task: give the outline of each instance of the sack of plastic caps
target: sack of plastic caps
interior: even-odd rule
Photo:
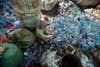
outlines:
[[[77,3],[75,4],[79,4],[79,5],[84,7],[95,6],[100,3],[100,0],[71,0]]]
[[[23,67],[24,65],[24,56],[20,49],[18,48],[17,47],[15,44],[6,43],[2,43],[1,45],[0,43],[0,50],[2,53],[0,55],[0,67]]]
[[[41,1],[42,0],[10,0],[10,1],[15,12],[19,18],[23,21],[23,25],[26,27],[31,28],[35,28],[33,27],[37,24],[36,23],[40,21],[41,15],[41,8],[40,10],[41,3],[40,5]]]
[[[18,29],[14,31],[13,31],[10,33],[8,34],[11,36],[11,40],[15,43],[16,43],[16,45],[20,48],[26,48],[30,46],[34,43],[34,38],[32,33],[28,30],[23,28],[24,29]]]

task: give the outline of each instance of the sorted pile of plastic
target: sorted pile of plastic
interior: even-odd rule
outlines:
[[[92,16],[89,14],[84,13],[80,11],[78,7],[73,3],[66,12],[68,12],[64,15],[66,16],[61,17],[63,16],[54,17],[55,20],[51,20],[49,21],[54,31],[54,34],[56,38],[55,39],[56,41],[54,42],[58,44],[57,45],[59,44],[57,42],[62,41],[62,44],[66,43],[67,44],[75,45],[82,46],[79,48],[83,48],[83,50],[91,49],[91,50],[95,48],[95,46],[99,45],[97,46],[99,46],[100,43],[99,40],[100,39],[99,36],[100,29],[99,31],[100,27],[100,22],[99,24],[100,20],[98,19],[94,19],[94,16]],[[61,46],[61,42],[59,43]],[[75,43],[72,42],[74,41]]]
[[[86,51],[88,50],[94,53],[98,50],[99,52],[100,44],[100,10],[98,9],[86,9],[83,11],[79,10],[81,9],[77,7],[76,4],[69,0],[60,0],[57,2],[59,5],[59,10],[58,8],[59,13],[57,16],[53,16],[41,15],[43,14],[39,11],[36,15],[33,15],[33,14],[35,12],[30,12],[32,15],[27,13],[27,11],[25,7],[26,13],[27,18],[24,18],[24,21],[18,18],[18,16],[20,17],[17,12],[17,16],[16,17],[16,11],[13,6],[13,9],[12,8],[12,7],[9,0],[0,0],[0,7],[2,7],[2,9],[0,9],[0,46],[4,46],[5,47],[5,51],[8,48],[10,49],[11,47],[16,49],[16,51],[19,51],[18,54],[20,53],[20,57],[18,56],[16,54],[12,55],[17,57],[15,60],[13,57],[12,61],[14,59],[19,66],[20,64],[16,61],[18,61],[22,62],[22,66],[20,67],[29,67],[33,66],[35,67],[34,63],[41,63],[42,66],[53,67],[59,67],[60,62],[64,55],[69,54],[77,54],[82,51]],[[79,54],[83,66],[86,67],[89,65],[85,66],[84,66],[88,61],[90,65],[88,66],[93,67],[93,62],[92,60],[87,58],[84,53],[80,53],[82,54]],[[35,8],[33,9],[32,7],[32,10],[36,9],[36,10],[40,10],[40,5],[38,9],[37,8],[38,4],[35,2],[39,1],[34,0],[34,2],[32,2],[32,6]],[[3,60],[2,56],[7,57],[4,61],[9,58],[10,57],[8,57],[2,53],[1,54],[2,50],[0,50],[0,57]],[[16,60],[17,58],[21,58],[23,53],[24,57],[24,65],[23,65],[23,61],[17,60]],[[100,60],[100,53],[96,55]],[[34,27],[36,27],[36,31],[33,31]],[[17,67],[17,64],[16,66],[14,66],[10,63],[12,66],[10,67]],[[11,50],[6,53],[11,53]],[[27,1],[30,3],[32,0]],[[13,50],[15,49],[11,49],[13,54]],[[37,19],[32,18],[33,16]],[[14,47],[11,45],[16,45]],[[0,49],[2,48],[3,50],[3,47],[0,47]],[[1,63],[0,63],[1,66],[3,64]],[[8,64],[2,63],[6,65]],[[27,4],[29,3],[26,4],[29,6],[31,6]],[[28,17],[32,16],[31,17],[31,18]],[[8,45],[10,45],[10,46],[8,47]],[[29,9],[28,7],[27,9]],[[29,25],[28,23],[29,21]],[[13,10],[14,9],[14,12]],[[35,17],[36,16],[38,17]],[[35,20],[37,21],[34,21]],[[32,22],[33,21],[35,22]],[[30,29],[31,28],[33,29]],[[20,51],[21,50],[23,51]],[[85,61],[87,62],[84,62]]]

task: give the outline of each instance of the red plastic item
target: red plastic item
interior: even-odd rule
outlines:
[[[50,18],[46,15],[44,15],[44,18],[47,22],[49,19]]]
[[[31,50],[34,55],[35,50],[33,47]]]
[[[9,42],[9,39],[3,35],[0,35],[0,42]]]
[[[13,24],[8,22],[6,25],[6,26],[8,29],[12,29],[13,28]]]

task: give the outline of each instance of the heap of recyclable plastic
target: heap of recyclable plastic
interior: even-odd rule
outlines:
[[[25,66],[27,67],[31,66],[32,61],[33,62],[37,62],[40,61],[41,55],[43,55],[43,56],[45,55],[46,57],[45,53],[44,55],[42,54],[44,53],[52,47],[52,48],[56,48],[63,49],[62,47],[64,46],[65,47],[69,45],[73,46],[75,49],[80,48],[80,50],[89,50],[93,51],[94,50],[98,47],[100,48],[100,20],[95,18],[92,14],[87,14],[81,11],[73,2],[69,1],[68,2],[64,2],[65,4],[69,4],[69,2],[73,3],[71,5],[67,5],[67,6],[65,9],[64,7],[65,13],[63,16],[61,15],[60,14],[54,17],[51,17],[49,21],[48,22],[52,28],[53,30],[53,39],[51,39],[53,43],[42,43],[44,42],[40,39],[36,38],[36,39],[32,46],[29,47],[23,50],[22,48],[22,51],[25,57],[25,62],[26,62]],[[3,9],[0,9],[1,14],[0,15],[0,34],[4,34],[12,30],[13,31],[23,27],[23,25],[19,22],[21,22],[16,16],[16,15],[12,9],[11,5],[10,4],[9,0],[5,0],[1,1],[1,0],[0,1],[0,6]],[[2,7],[2,6],[3,5],[7,5],[3,7]],[[3,4],[1,6],[1,4],[3,1]],[[48,61],[47,59],[46,61],[42,61],[44,62]],[[53,50],[50,52],[53,53]],[[48,54],[48,55],[52,55],[53,54]],[[85,55],[81,56],[84,57],[84,56]],[[49,64],[48,62],[47,64]],[[83,59],[82,60],[83,62]]]

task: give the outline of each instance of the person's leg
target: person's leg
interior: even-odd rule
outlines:
[[[62,60],[61,67],[82,67],[82,65],[79,58],[75,55],[70,54],[65,56],[62,58]]]

